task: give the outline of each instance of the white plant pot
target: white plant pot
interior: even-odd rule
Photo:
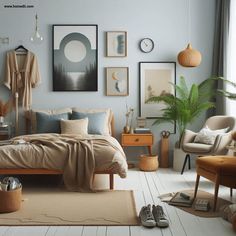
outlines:
[[[0,124],[4,124],[4,117],[2,116],[0,116]]]
[[[181,150],[183,149],[177,148],[175,146],[173,156],[173,170],[176,171],[181,172],[184,162],[186,154],[186,153]],[[186,163],[185,170],[186,170],[188,166]]]

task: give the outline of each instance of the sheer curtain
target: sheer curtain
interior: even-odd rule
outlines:
[[[227,58],[227,67],[226,69],[227,79],[232,81],[236,83],[236,2],[235,0],[231,0],[230,13],[229,35],[229,40]],[[234,100],[226,99],[226,114],[229,115],[236,116],[236,100]],[[236,93],[236,89],[226,85],[226,89],[231,92]]]
[[[230,2],[236,0],[216,0],[215,17],[215,27],[214,38],[213,51],[212,74],[214,76],[221,76],[227,79],[227,70],[226,72],[227,64],[227,58],[229,34],[230,14]],[[208,117],[215,115],[221,115],[226,113],[225,100],[224,96],[217,95],[215,101],[216,109],[210,109],[207,113]],[[215,84],[215,89],[224,89],[224,83],[221,81],[217,81]]]

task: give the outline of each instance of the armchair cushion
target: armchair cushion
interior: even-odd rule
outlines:
[[[222,129],[212,130],[207,126],[205,127],[199,131],[199,132],[196,136],[194,140],[194,143],[201,143],[206,144],[213,145],[217,136],[217,135],[226,133],[229,128],[229,127]]]
[[[199,154],[210,153],[212,148],[212,145],[205,144],[195,143],[185,143],[182,148],[186,152]]]

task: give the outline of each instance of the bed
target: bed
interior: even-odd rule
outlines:
[[[106,113],[106,117],[105,126],[109,133],[102,134],[82,134],[51,132],[42,132],[37,133],[37,130],[31,134],[14,137],[12,140],[12,144],[4,146],[0,146],[0,175],[31,175],[36,174],[63,175],[64,183],[69,190],[76,191],[88,191],[92,190],[92,182],[95,174],[108,174],[110,189],[114,189],[114,174],[118,174],[121,178],[125,178],[127,173],[127,164],[125,155],[122,148],[116,139],[112,137],[114,134],[114,116],[110,109],[86,110],[75,108],[70,109],[43,111],[34,111],[26,114],[26,126],[28,131],[33,129],[38,125],[39,129],[42,129],[41,125],[35,123],[38,114],[45,116],[49,115],[50,117],[67,112],[70,116],[78,113],[82,115],[84,111],[87,115]],[[73,119],[73,122],[87,120],[87,116],[83,119]],[[98,114],[95,118],[95,124],[99,123]],[[67,120],[62,122],[72,123]]]

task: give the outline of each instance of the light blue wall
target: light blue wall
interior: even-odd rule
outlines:
[[[190,39],[193,46],[201,51],[203,59],[202,63],[199,67],[191,69],[186,69],[177,65],[177,80],[180,75],[184,75],[189,82],[200,82],[211,74],[212,53],[214,26],[214,18],[215,0],[190,0],[191,4],[190,12],[191,20],[188,16],[188,0],[67,0],[44,0],[32,1],[34,0],[16,1],[5,0],[0,2],[0,37],[8,36],[10,40],[9,45],[0,45],[0,76],[2,81],[4,76],[3,69],[5,54],[6,51],[13,49],[20,44],[22,44],[37,55],[39,63],[42,80],[42,84],[37,88],[33,90],[33,108],[55,108],[72,106],[91,107],[111,107],[115,114],[117,138],[119,136],[125,123],[125,103],[134,108],[136,113],[138,113],[139,96],[139,84],[138,61],[176,61],[176,56],[180,50],[184,49]],[[99,62],[98,71],[98,92],[52,92],[52,24],[98,24],[98,43],[99,53],[98,58]],[[104,67],[111,66],[128,66],[130,71],[130,89],[128,97],[109,97],[105,96],[105,78]],[[124,58],[105,58],[105,31],[123,30],[128,32],[128,56]],[[36,12],[38,13],[40,30],[44,38],[43,44],[35,46],[30,43],[29,39],[34,27],[34,16]],[[155,43],[155,50],[148,54],[140,52],[138,47],[138,43],[142,37],[151,37]],[[4,9],[4,3],[19,3],[32,3],[35,7],[32,9]],[[160,138],[160,130],[165,128],[168,129],[168,125],[160,127],[152,127],[155,137],[155,142],[154,149],[156,152]],[[7,97],[9,93],[6,88],[0,86],[0,97]],[[196,130],[202,125],[202,117],[193,126]],[[128,152],[136,151],[140,152],[144,151],[143,147],[139,149],[130,148]],[[188,32],[188,21],[190,24],[190,35]],[[172,143],[176,137],[172,136]],[[137,156],[133,152],[130,156]]]

